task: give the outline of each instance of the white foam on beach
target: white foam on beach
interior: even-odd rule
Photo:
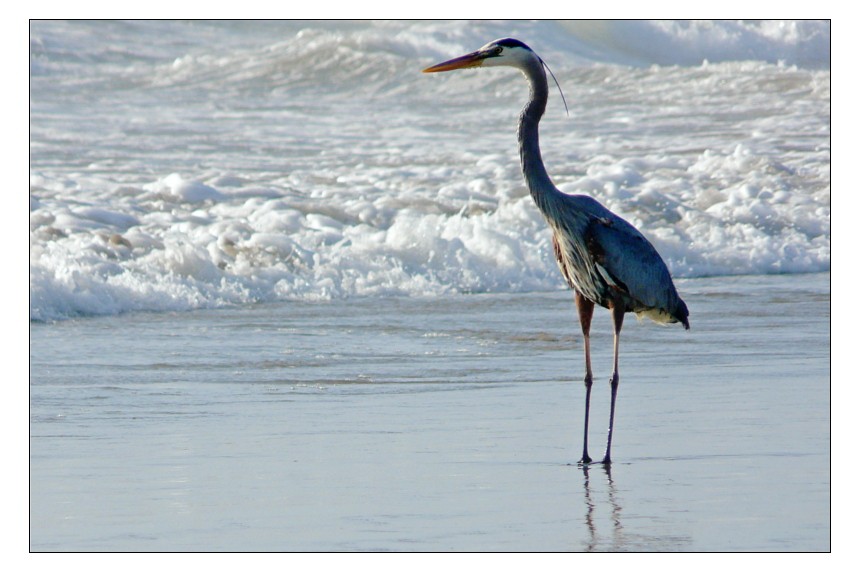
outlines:
[[[422,67],[475,48],[498,36],[519,36],[545,57],[564,88],[572,116],[568,119],[554,93],[542,126],[542,147],[550,174],[563,192],[590,194],[643,230],[665,258],[675,276],[814,272],[830,270],[830,122],[829,22],[475,23],[397,22],[323,23],[31,22],[30,317],[40,321],[132,311],[168,311],[265,301],[363,296],[430,296],[461,292],[516,292],[562,288],[546,226],[526,191],[519,171],[514,125],[527,91],[521,77],[507,69],[425,76]]]

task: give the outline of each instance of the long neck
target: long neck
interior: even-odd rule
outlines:
[[[532,60],[522,70],[530,85],[530,97],[520,115],[518,131],[518,137],[522,169],[525,181],[533,198],[540,209],[545,212],[549,200],[559,192],[553,184],[545,168],[541,155],[539,143],[539,122],[546,108],[548,97],[548,84],[542,64],[538,61]]]

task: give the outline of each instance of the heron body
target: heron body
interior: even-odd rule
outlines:
[[[438,72],[481,66],[509,66],[521,70],[530,85],[529,98],[520,116],[517,134],[523,175],[531,195],[552,231],[554,252],[563,277],[573,290],[584,338],[586,375],[585,432],[581,464],[592,462],[587,450],[589,408],[592,377],[590,354],[590,328],[594,305],[610,309],[614,328],[614,368],[610,379],[611,391],[610,422],[606,449],[602,463],[611,463],[610,453],[618,382],[619,337],[625,313],[632,312],[660,323],[680,323],[689,330],[688,309],[678,294],[666,265],[651,243],[632,225],[589,196],[564,194],[556,188],[546,171],[540,151],[538,126],[548,101],[548,86],[544,61],[526,45],[518,40],[507,38],[494,41],[474,52],[427,68],[424,72]]]

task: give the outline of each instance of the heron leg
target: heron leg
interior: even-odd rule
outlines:
[[[619,350],[620,332],[622,327],[625,311],[623,304],[613,304],[611,308],[611,313],[614,330],[614,353],[613,372],[610,379],[611,393],[611,399],[610,414],[607,444],[603,460],[601,462],[605,465],[611,464],[611,459],[610,454],[613,432],[616,398],[619,381],[618,365],[619,361]]]
[[[588,453],[588,434],[590,403],[590,398],[593,378],[592,374],[590,354],[590,328],[594,307],[594,303],[584,297],[580,292],[575,291],[575,300],[578,313],[583,334],[586,372],[584,382],[586,390],[585,401],[584,431],[583,444],[583,452],[579,464],[587,464],[593,462]]]

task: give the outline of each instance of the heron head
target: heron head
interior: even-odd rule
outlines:
[[[467,68],[485,66],[507,66],[520,67],[527,59],[540,59],[527,45],[520,41],[512,38],[506,38],[493,41],[474,52],[434,65],[423,70],[424,73],[430,73],[448,71]]]
[[[516,39],[510,38],[503,38],[491,42],[474,52],[434,65],[423,70],[424,73],[430,73],[484,66],[508,66],[518,68],[531,80],[536,76],[535,69],[545,68],[551,75],[559,90],[565,109],[569,114],[566,102],[560,84],[545,62],[530,48],[524,43]]]

